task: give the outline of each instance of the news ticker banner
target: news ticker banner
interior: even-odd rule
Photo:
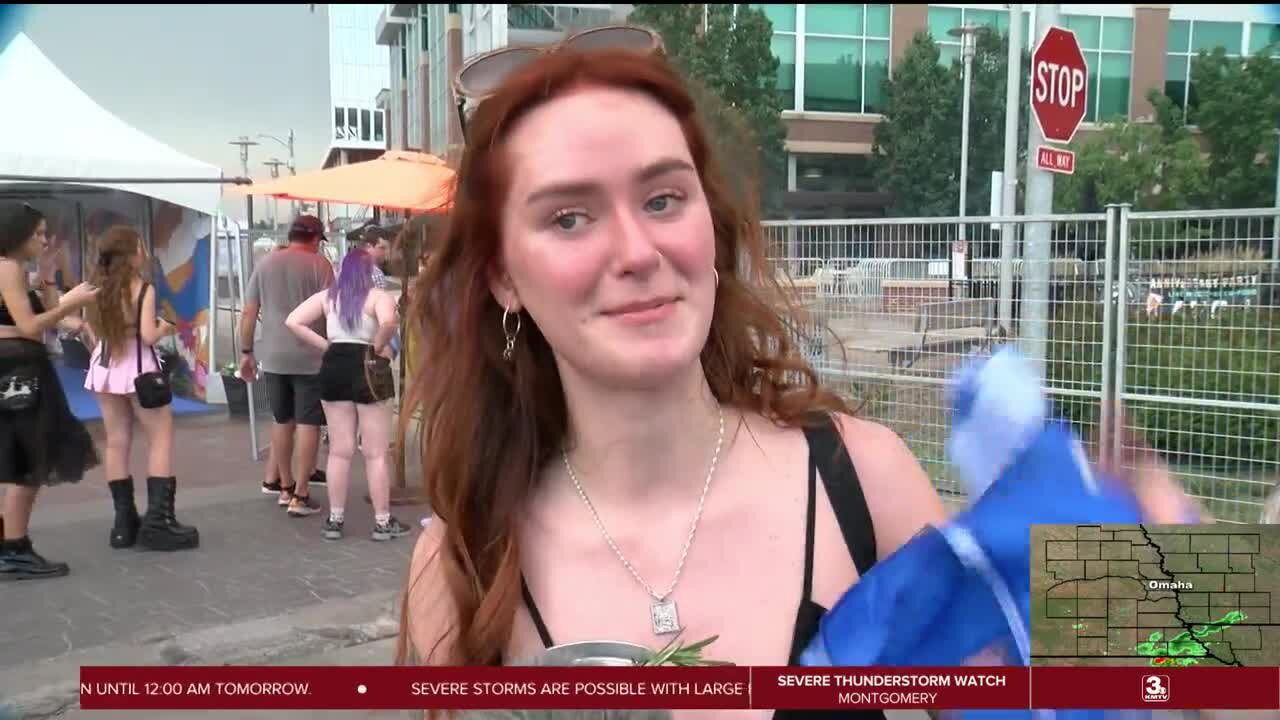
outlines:
[[[1136,667],[950,668],[859,668],[713,667],[688,668],[528,667],[88,667],[81,667],[80,705],[85,710],[301,710],[388,709],[497,710],[764,709],[1280,709],[1280,668],[1220,667],[1140,668]]]

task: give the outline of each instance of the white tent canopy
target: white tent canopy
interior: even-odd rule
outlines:
[[[96,103],[54,65],[25,34],[18,33],[0,55],[0,96],[15,104],[0,116],[0,173],[36,177],[127,179],[220,179],[223,175],[221,168],[187,156],[141,132]],[[172,203],[210,215],[218,214],[222,189],[219,183],[87,183],[83,184],[111,188]]]

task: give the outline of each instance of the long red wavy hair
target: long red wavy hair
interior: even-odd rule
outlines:
[[[467,123],[467,143],[457,177],[451,218],[444,239],[424,269],[407,318],[417,334],[421,357],[406,397],[405,419],[419,412],[425,418],[421,449],[423,480],[431,508],[447,528],[435,562],[457,611],[449,636],[449,664],[499,664],[508,643],[520,597],[521,550],[516,539],[522,511],[544,468],[565,441],[569,423],[561,382],[549,343],[527,316],[511,363],[503,359],[502,309],[491,294],[487,279],[501,252],[500,209],[505,202],[509,173],[503,145],[512,128],[532,109],[583,85],[628,89],[652,96],[679,120],[713,216],[719,286],[710,331],[700,359],[711,389],[719,401],[793,427],[805,423],[819,411],[849,411],[841,397],[820,387],[815,373],[794,349],[795,316],[768,261],[754,204],[736,197],[719,172],[693,97],[679,74],[661,56],[603,50],[580,52],[564,50],[544,55],[509,78],[497,94],[483,101]],[[419,577],[410,577],[402,605],[399,659],[405,663],[410,656],[410,596]]]

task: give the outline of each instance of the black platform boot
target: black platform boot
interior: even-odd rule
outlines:
[[[142,519],[138,540],[143,547],[150,550],[170,551],[196,548],[199,544],[199,536],[197,528],[180,524],[175,518],[175,503],[176,481],[175,477],[149,477],[147,481],[148,493],[148,509]]]
[[[133,477],[108,482],[111,493],[115,511],[115,519],[110,534],[109,543],[112,548],[128,548],[133,546],[136,542],[140,525],[140,519],[134,499],[134,484]]]
[[[0,581],[50,578],[66,576],[69,571],[67,563],[49,561],[36,553],[29,538],[21,538],[0,540]]]

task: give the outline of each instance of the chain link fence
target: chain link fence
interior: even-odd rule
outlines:
[[[1041,361],[1057,414],[1074,425],[1092,452],[1127,458],[1139,437],[1162,454],[1184,486],[1222,520],[1256,521],[1265,494],[1280,477],[1280,347],[1275,314],[1277,277],[1269,254],[1275,210],[1172,214],[1131,213],[1125,206],[1095,214],[1012,217],[789,221],[765,223],[768,253],[809,319],[798,340],[816,369],[869,417],[896,430],[921,460],[945,498],[961,501],[964,491],[945,460],[944,445],[950,418],[945,395],[947,376],[968,360],[1010,341]],[[1001,299],[1001,243],[1011,246],[1013,260],[1006,264],[1007,290]],[[1037,262],[1024,250],[1032,242],[1049,244],[1050,256]],[[1102,409],[1118,403],[1125,407],[1123,423],[1115,423]]]

